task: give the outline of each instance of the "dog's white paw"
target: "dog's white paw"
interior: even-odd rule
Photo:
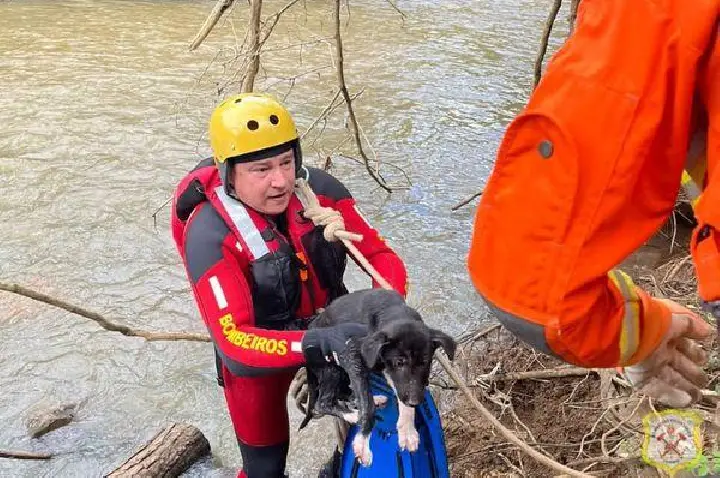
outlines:
[[[353,451],[356,458],[363,466],[369,466],[372,462],[372,453],[369,446],[370,437],[362,435],[362,433],[357,433],[353,440]]]
[[[388,397],[384,395],[375,395],[377,396],[373,396],[373,398],[374,404],[380,408],[384,408],[386,406],[388,399]]]
[[[399,446],[401,450],[407,450],[410,452],[414,452],[418,450],[419,444],[419,435],[414,425],[412,422],[409,426],[405,426],[398,429],[398,438]]]
[[[349,413],[345,413],[343,414],[343,418],[346,422],[354,424],[358,422],[359,417],[358,416],[358,411],[356,411]]]

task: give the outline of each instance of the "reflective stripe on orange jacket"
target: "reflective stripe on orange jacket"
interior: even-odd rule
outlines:
[[[701,158],[707,165],[707,185],[697,204],[696,217],[711,235],[705,242],[705,260],[718,267],[715,276],[699,274],[701,294],[705,283],[720,299],[720,252],[720,236],[720,192],[720,174],[716,172],[720,158],[720,50],[718,35],[719,0],[582,0],[575,32],[548,64],[545,75],[523,110],[508,127],[476,215],[468,261],[471,279],[479,292],[511,330],[539,331],[542,337],[522,337],[532,343],[539,343],[567,361],[592,368],[634,364],[654,351],[667,329],[671,312],[615,268],[654,234],[672,213],[686,161]],[[704,136],[704,148],[690,147],[696,135]]]

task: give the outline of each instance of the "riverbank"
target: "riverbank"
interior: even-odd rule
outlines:
[[[641,453],[644,436],[642,418],[653,410],[648,401],[633,395],[622,379],[611,371],[594,371],[573,367],[536,352],[520,342],[505,329],[495,325],[466,339],[457,354],[456,365],[463,371],[477,398],[506,426],[532,447],[562,464],[600,476],[665,476],[642,460]],[[552,476],[558,473],[539,464],[507,440],[476,412],[461,393],[451,389],[453,384],[440,374],[432,379],[442,412],[452,477],[500,476]],[[657,297],[667,297],[694,309],[699,308],[692,263],[689,257],[688,243],[692,229],[692,214],[681,203],[673,217],[649,242],[620,266],[638,284]],[[705,450],[713,450],[719,429],[715,423],[716,397],[709,394],[694,408],[704,419],[702,434]],[[706,368],[710,377],[709,390],[714,390],[720,373],[714,337],[703,345],[712,354]]]

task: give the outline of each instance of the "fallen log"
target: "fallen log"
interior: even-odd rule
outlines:
[[[175,423],[164,429],[143,446],[132,456],[105,477],[134,477],[139,476],[151,478],[156,477],[176,477],[181,475],[196,461],[210,452],[210,444],[200,430],[191,425]]]

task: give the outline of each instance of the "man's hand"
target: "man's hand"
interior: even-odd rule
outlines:
[[[663,302],[672,312],[671,324],[664,338],[656,350],[645,360],[632,366],[625,367],[624,374],[637,390],[644,394],[672,407],[682,408],[700,400],[702,388],[708,379],[701,366],[708,360],[706,354],[696,341],[708,338],[713,331],[712,327],[690,310],[672,301],[663,299],[653,299]]]
[[[334,326],[311,329],[304,334],[302,341],[302,350],[308,363],[313,364],[337,363],[348,344],[354,338],[367,336],[368,328],[366,325],[355,323],[343,323]]]

